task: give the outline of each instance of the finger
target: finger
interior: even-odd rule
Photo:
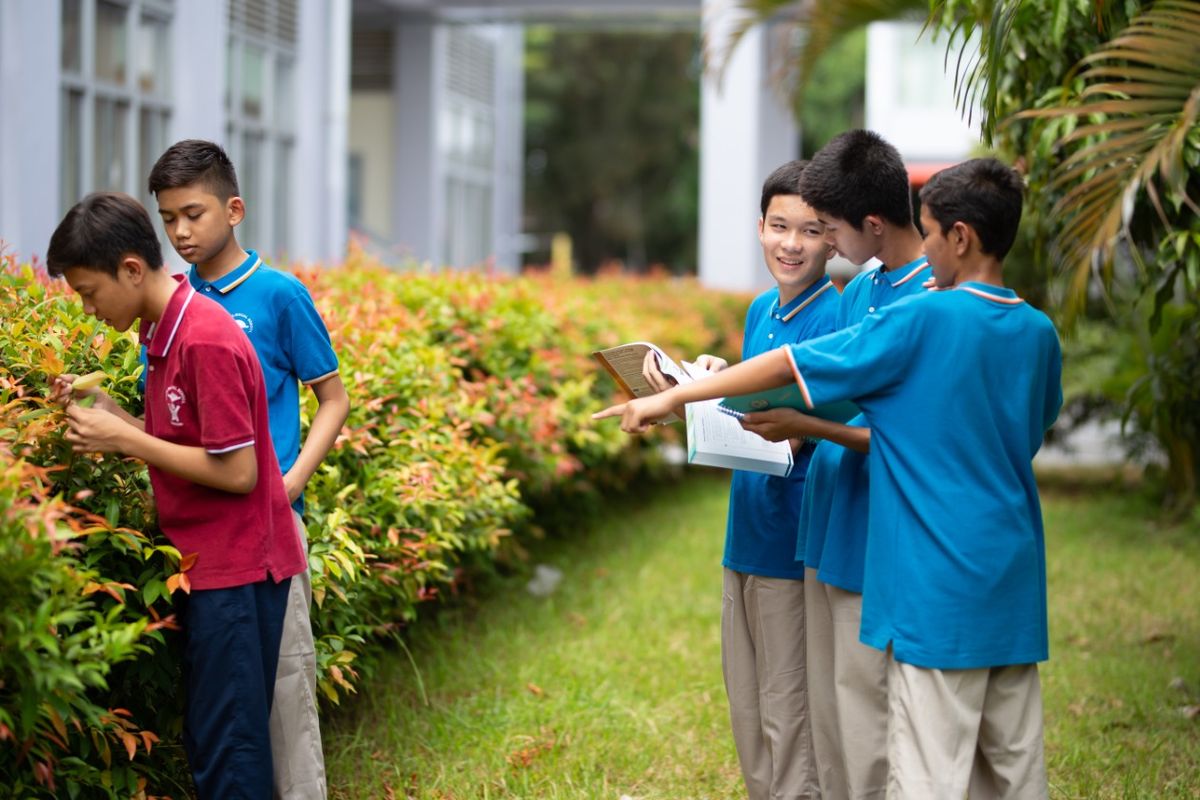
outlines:
[[[592,415],[592,420],[597,420],[609,418],[616,416],[623,416],[628,404],[622,403],[605,409]]]

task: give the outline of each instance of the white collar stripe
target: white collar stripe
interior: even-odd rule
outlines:
[[[910,280],[928,266],[927,258],[923,258],[909,273],[892,285],[895,286],[899,286]]]
[[[828,290],[834,287],[834,283],[828,282],[786,315],[781,318],[781,321],[788,322],[794,317],[803,309],[815,300],[822,294]]]
[[[957,288],[982,298],[1004,304],[1016,305],[1025,302],[1021,297],[1009,297],[997,295],[968,286],[959,286]]]
[[[167,341],[162,350],[164,355],[168,352],[170,347],[182,321],[186,311],[196,293],[195,289],[189,286],[189,292],[179,312],[176,317],[175,322]]]
[[[219,290],[222,294],[227,293],[238,286],[250,277],[262,264],[261,258],[257,258],[255,262],[245,273],[237,279]]]

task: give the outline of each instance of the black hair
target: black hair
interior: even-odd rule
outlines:
[[[778,195],[800,195],[800,182],[801,176],[809,164],[808,160],[792,160],[775,169],[767,178],[763,184],[760,203],[762,216],[765,217],[772,198]]]
[[[857,129],[844,132],[833,138],[813,156],[801,180],[801,194],[805,202],[817,211],[844,220],[858,230],[862,230],[863,221],[867,215],[876,215],[898,226],[906,227],[914,223],[908,173],[897,149],[873,131]]]
[[[1003,260],[1011,248],[1017,233],[1022,212],[1023,182],[1017,171],[994,158],[978,158],[944,169],[933,175],[920,192],[920,201],[946,234],[956,222],[963,222],[975,230],[984,252]]]
[[[187,139],[175,143],[162,154],[153,166],[148,179],[148,190],[156,196],[164,190],[200,184],[224,203],[228,198],[240,195],[235,168],[225,152],[219,145],[210,141],[195,139]]]
[[[48,274],[59,278],[68,268],[81,267],[103,272],[116,278],[121,260],[131,253],[142,258],[152,270],[163,267],[161,247],[148,213],[140,202],[126,194],[111,192],[98,192],[90,194],[71,208],[52,234],[46,256]]]

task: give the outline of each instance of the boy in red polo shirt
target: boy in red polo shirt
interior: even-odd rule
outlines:
[[[92,408],[69,403],[67,438],[78,452],[116,452],[142,459],[149,468],[161,529],[183,555],[197,555],[189,574],[192,590],[184,611],[186,704],[184,742],[199,798],[270,798],[273,781],[268,722],[290,579],[307,568],[270,437],[263,376],[253,347],[226,311],[162,269],[161,250],[147,211],[135,200],[122,194],[94,193],[73,207],[54,232],[46,255],[49,274],[65,277],[89,313],[123,332],[140,320],[139,335],[148,352],[144,421],[133,418],[100,391]],[[69,396],[70,375],[59,380],[59,394]]]

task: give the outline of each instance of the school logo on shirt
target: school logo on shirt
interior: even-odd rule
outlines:
[[[183,391],[178,386],[172,385],[166,389],[165,395],[167,402],[167,407],[170,417],[170,423],[175,426],[183,426],[183,422],[180,418],[180,410],[187,400]]]
[[[249,316],[241,312],[237,312],[232,315],[234,319],[246,335],[250,335],[253,331],[254,326],[253,321]]]

